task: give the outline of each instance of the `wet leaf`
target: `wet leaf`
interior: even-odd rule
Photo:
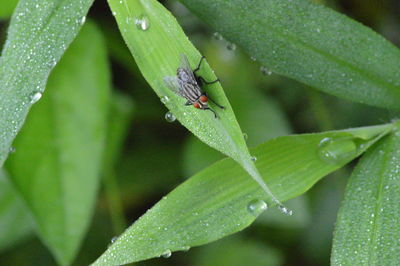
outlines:
[[[400,260],[400,192],[400,133],[396,132],[382,140],[378,144],[368,151],[357,166],[352,175],[347,186],[344,200],[338,214],[333,244],[331,261],[332,265],[396,265]]]
[[[164,82],[165,77],[175,76],[180,63],[182,54],[187,56],[191,68],[195,69],[199,63],[201,55],[188,39],[175,19],[158,1],[150,0],[129,1],[125,0],[108,0],[109,4],[116,19],[121,33],[144,77],[166,106],[180,122],[202,141],[237,161],[264,190],[270,197],[269,201],[279,205],[278,200],[272,195],[262,179],[257,169],[252,161],[241,131],[231,107],[219,83],[206,86],[205,89],[213,100],[224,106],[225,111],[210,103],[211,107],[216,111],[219,118],[215,118],[213,112],[195,109],[191,106],[185,106],[186,100],[176,95]],[[207,81],[215,80],[216,76],[205,61],[198,73]]]
[[[237,164],[233,160],[228,158],[218,162],[191,177],[165,197],[149,210],[117,239],[93,265],[119,265],[161,256],[166,253],[182,250],[186,250],[190,247],[202,245],[216,240],[239,231],[249,226],[267,207],[265,194],[257,184],[248,178],[248,174]],[[273,193],[285,201],[303,194],[315,184],[318,180],[354,159],[391,130],[392,125],[386,125],[375,127],[370,127],[321,133],[278,137],[258,146],[250,151],[258,158],[256,164]],[[342,160],[327,161],[319,152],[321,143],[328,138],[336,142],[349,141],[354,142],[354,151],[343,150],[341,145],[331,147],[334,154],[341,155]]]
[[[25,125],[15,141],[16,152],[12,154],[6,164],[16,188],[23,197],[34,217],[38,235],[51,251],[60,265],[70,264],[77,252],[89,224],[94,206],[101,171],[107,119],[109,86],[110,80],[105,46],[99,29],[92,23],[87,23],[78,37],[68,50],[50,77],[46,93],[40,101],[33,107]]]
[[[250,1],[234,0],[180,0],[183,4],[209,24],[217,31],[230,41],[240,46],[250,55],[256,59],[270,71],[292,78],[328,93],[357,102],[388,108],[400,108],[400,50],[392,44],[368,28],[339,13],[308,0],[254,0]]]
[[[0,59],[0,168],[9,154],[9,149],[13,140],[22,126],[30,108],[39,98],[44,91],[48,76],[78,32],[85,20],[86,13],[94,0],[20,0],[11,20],[7,38]]]

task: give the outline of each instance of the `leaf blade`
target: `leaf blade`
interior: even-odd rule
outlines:
[[[201,55],[188,39],[174,17],[156,0],[144,1],[108,0],[109,4],[114,14],[123,37],[143,75],[160,98],[169,100],[164,102],[178,120],[197,137],[205,143],[237,161],[264,190],[270,197],[270,201],[280,205],[278,200],[274,197],[262,179],[257,169],[252,161],[241,131],[231,107],[219,83],[214,84],[207,91],[212,99],[225,107],[225,109],[214,108],[219,118],[215,118],[213,113],[185,106],[186,100],[178,96],[166,86],[164,81],[165,77],[176,76],[176,72],[180,65],[180,58],[183,53],[187,58],[193,70],[199,63]],[[202,65],[201,75],[207,80],[216,80],[216,76],[205,60]]]
[[[239,45],[249,54],[256,58],[265,66],[276,73],[289,77],[333,95],[354,101],[386,108],[398,108],[400,101],[400,50],[370,29],[340,14],[321,5],[306,0],[294,1],[266,0],[248,1],[236,0],[232,1],[222,0],[213,1],[207,0],[180,0],[183,4],[231,41]],[[388,63],[383,66],[383,61]]]
[[[82,25],[86,14],[93,0],[68,1],[54,0],[36,1],[20,0],[12,17],[7,39],[0,58],[0,118],[0,163],[1,167],[9,153],[10,146],[16,135],[22,126],[29,110],[34,102],[32,98],[36,93],[43,93],[49,74],[77,33]]]
[[[399,216],[400,210],[398,204],[399,200],[400,168],[400,137],[396,133],[385,138],[362,158],[351,176],[347,186],[344,200],[338,214],[333,243],[331,261],[332,265],[348,264],[367,265],[382,264],[387,265],[396,264],[400,258],[399,244],[400,224]]]
[[[62,265],[69,264],[75,256],[89,223],[95,201],[99,181],[102,156],[106,131],[106,124],[108,105],[108,97],[110,80],[105,45],[99,30],[93,23],[88,22],[52,74],[49,79],[48,86],[48,92],[34,107],[25,125],[15,141],[16,152],[12,154],[6,164],[15,187],[24,199],[35,220],[37,232],[42,241],[46,244],[57,260]]]
[[[224,159],[198,173],[183,183],[160,201],[140,218],[117,239],[93,265],[118,265],[142,260],[159,256],[168,251],[186,250],[190,247],[205,244],[241,230],[251,224],[263,210],[258,208],[256,214],[248,207],[252,202],[266,199],[265,195],[259,187],[250,179],[244,170],[231,159]],[[377,127],[365,128],[361,129],[279,137],[252,149],[253,153],[258,157],[257,166],[264,175],[265,180],[275,194],[284,201],[302,194],[306,191],[322,177],[339,168],[363,152],[391,129],[391,125],[379,127],[381,132],[376,132]],[[337,164],[333,164],[321,159],[318,154],[319,144],[328,137],[340,139],[349,137],[357,141],[357,152]],[[364,133],[370,130],[375,131],[375,135],[367,139],[359,138],[360,132]]]

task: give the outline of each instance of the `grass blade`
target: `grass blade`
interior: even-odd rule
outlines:
[[[75,37],[85,20],[86,13],[94,0],[20,0],[12,18],[8,32],[8,37],[0,58],[0,168],[9,154],[11,144],[23,124],[29,109],[43,92],[50,72],[57,63],[66,49]]]
[[[53,253],[59,264],[70,264],[77,252],[90,221],[99,182],[106,131],[110,79],[105,45],[99,30],[94,24],[88,22],[62,59],[50,77],[48,85],[48,92],[44,95],[42,100],[33,107],[26,124],[16,139],[15,144],[16,152],[12,154],[6,164],[17,190],[23,197],[35,219],[38,235]]]
[[[365,155],[355,169],[348,183],[344,201],[339,211],[334,237],[331,261],[332,265],[396,265],[400,260],[400,246],[399,242],[400,232],[400,209],[399,205],[400,199],[400,135],[398,132],[385,138]]]
[[[357,102],[388,108],[400,108],[400,50],[370,29],[356,22],[345,16],[323,6],[307,0],[256,0],[252,1],[232,0],[179,0],[186,6],[229,40],[239,45],[248,53],[273,72],[292,78],[328,93]]]
[[[265,202],[266,196],[257,184],[248,178],[248,174],[231,159],[224,159],[196,174],[170,193],[149,210],[119,237],[93,265],[119,265],[160,256],[178,250],[186,250],[190,247],[202,245],[239,231],[249,226],[266,207]],[[370,146],[391,130],[392,124],[375,127],[370,127],[341,131],[280,137],[269,141],[251,150],[258,158],[256,165],[265,176],[266,182],[277,196],[284,201],[301,195],[320,179],[328,174],[341,167],[362,153]],[[329,146],[325,145],[327,139],[331,140]]]
[[[212,107],[217,111],[219,118],[215,118],[213,113],[196,109],[191,106],[185,106],[186,100],[176,95],[165,85],[164,78],[168,76],[175,76],[180,63],[180,58],[182,54],[186,55],[193,70],[198,65],[201,55],[190,42],[175,19],[158,1],[150,0],[129,1],[125,0],[108,0],[109,4],[115,16],[121,32],[136,62],[145,78],[157,94],[180,122],[201,140],[210,146],[229,156],[239,163],[250,175],[270,196],[270,201],[279,204],[278,200],[273,196],[263,181],[257,169],[252,161],[241,131],[231,107],[219,83],[214,84],[206,88],[211,98],[225,107],[224,111],[213,105]],[[216,76],[205,61],[200,72],[206,81],[216,80]]]

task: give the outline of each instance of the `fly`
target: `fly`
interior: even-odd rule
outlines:
[[[205,58],[203,55],[196,69],[192,70],[185,54],[181,54],[181,58],[180,65],[177,70],[177,75],[164,77],[164,81],[169,88],[178,95],[186,99],[188,101],[184,104],[187,106],[192,106],[198,109],[205,110],[211,110],[214,114],[215,118],[217,118],[217,115],[215,111],[208,106],[208,101],[210,101],[222,109],[226,109],[214,101],[203,91],[202,87],[204,84],[208,85],[213,84],[220,81],[219,79],[209,82],[205,80],[202,76],[196,75],[196,72],[200,70],[202,62]]]

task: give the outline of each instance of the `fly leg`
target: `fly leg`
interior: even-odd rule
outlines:
[[[206,95],[208,99],[209,100],[220,108],[223,109],[225,109],[225,107],[221,105],[220,105],[213,100],[206,94]]]
[[[196,69],[192,71],[194,72],[192,73],[195,73],[200,70],[201,65],[203,60],[205,59],[205,56],[202,56],[198,65]]]
[[[203,84],[207,84],[208,85],[216,83],[220,81],[218,78],[215,80],[210,82],[206,81],[203,77],[199,76],[198,75],[197,80],[200,86]]]
[[[212,109],[208,107],[204,108],[204,110],[208,110],[212,111],[215,117],[215,118],[219,118],[218,117],[215,111]]]

